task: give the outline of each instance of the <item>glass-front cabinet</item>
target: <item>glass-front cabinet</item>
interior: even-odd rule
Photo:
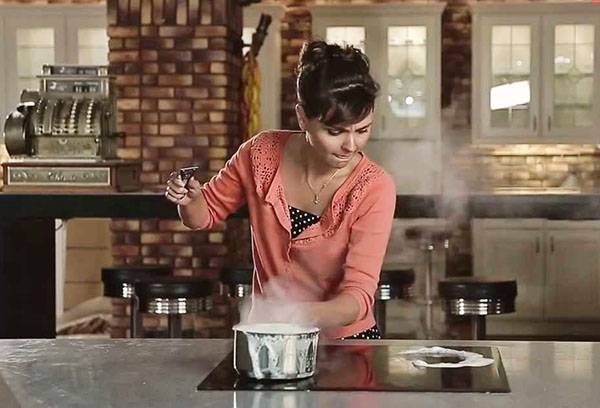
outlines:
[[[35,77],[40,74],[43,64],[84,64],[95,65],[108,64],[108,46],[106,10],[104,5],[0,5],[0,93],[0,126],[3,126],[5,116],[18,105],[22,89],[39,89],[39,80]]]
[[[596,4],[569,3],[553,4],[492,4],[481,3],[472,5],[474,18],[473,25],[472,92],[472,139],[476,143],[600,143],[600,65],[598,61],[600,37],[600,6]]]
[[[376,139],[438,139],[440,131],[440,37],[441,14],[445,3],[422,4],[333,6],[314,6],[310,8],[313,19],[313,38],[319,38],[331,43],[346,44],[352,45],[362,50],[370,59],[372,73],[381,86],[380,96],[377,100],[375,124],[372,137]]]

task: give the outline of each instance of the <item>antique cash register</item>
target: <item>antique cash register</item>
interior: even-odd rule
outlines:
[[[108,66],[43,65],[39,91],[22,91],[20,104],[9,114],[4,125],[4,140],[10,159],[3,164],[4,191],[132,191],[140,188],[139,176],[141,171],[141,162],[134,160],[124,160],[117,157],[118,139],[123,136],[116,131],[116,99],[113,89],[113,78],[108,75]]]

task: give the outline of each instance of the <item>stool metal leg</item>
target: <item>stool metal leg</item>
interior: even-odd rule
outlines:
[[[472,332],[470,337],[475,340],[484,340],[486,336],[486,315],[475,315],[471,317],[471,328]]]
[[[381,334],[382,338],[386,338],[386,301],[380,300],[376,300],[374,305],[375,309],[375,315],[376,323],[378,327]]]
[[[181,315],[177,314],[169,314],[168,317],[168,330],[169,338],[181,338],[182,336],[182,328]]]
[[[425,328],[425,335],[427,339],[433,338],[433,267],[433,255],[434,247],[431,242],[426,242],[424,246],[426,261],[425,288],[425,301],[426,305]]]
[[[132,295],[130,298],[130,334],[131,338],[136,338],[143,337],[143,316],[139,312],[139,301],[136,295]]]

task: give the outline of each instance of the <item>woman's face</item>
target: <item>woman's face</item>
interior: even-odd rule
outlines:
[[[350,125],[338,126],[328,126],[324,124],[317,119],[307,119],[301,107],[298,115],[301,128],[306,132],[307,140],[318,156],[323,162],[333,168],[342,168],[352,161],[352,160],[357,153],[363,150],[370,136],[373,118],[373,112],[370,112],[365,118],[358,122]]]

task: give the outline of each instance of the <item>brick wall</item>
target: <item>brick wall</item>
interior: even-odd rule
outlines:
[[[111,73],[117,76],[119,130],[126,133],[118,155],[123,158],[142,160],[142,182],[145,189],[163,191],[169,173],[177,168],[194,163],[201,165],[202,177],[208,179],[224,166],[226,159],[237,146],[237,104],[242,57],[235,45],[241,35],[242,19],[241,8],[236,2],[225,0],[108,0],[109,57]],[[193,275],[215,279],[227,251],[223,243],[226,229],[223,224],[211,231],[191,232],[177,220],[114,220],[111,227],[113,234],[112,250],[115,263],[140,264],[158,264],[172,266],[176,275]],[[126,318],[116,318],[112,336],[122,336],[128,323]],[[124,316],[126,308],[117,303],[114,314]],[[222,312],[220,302],[216,298],[216,310]]]

